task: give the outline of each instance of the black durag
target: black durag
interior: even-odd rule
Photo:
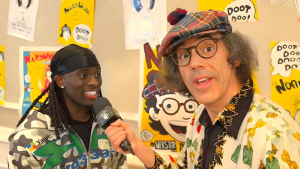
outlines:
[[[100,67],[100,65],[94,53],[90,50],[86,48],[84,48],[74,44],[71,44],[57,51],[53,57],[51,61],[50,68],[52,73],[51,76],[52,80],[54,80],[54,77],[58,75],[62,75],[68,73],[81,69],[91,67]],[[100,91],[100,95],[102,98],[101,89]]]

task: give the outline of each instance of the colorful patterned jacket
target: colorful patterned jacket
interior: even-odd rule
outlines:
[[[214,160],[209,165],[210,169],[257,169],[299,169],[300,165],[300,126],[285,109],[274,102],[256,93],[250,95],[250,90],[253,86],[244,86],[239,93],[235,96],[231,100],[220,113],[216,119],[222,124],[227,131],[218,136],[218,140],[215,144]],[[205,105],[200,105],[196,111],[196,113],[189,126],[187,126],[186,142],[175,163],[166,164],[162,158],[156,152],[155,161],[155,165],[151,168],[160,169],[168,168],[179,169],[203,169],[203,151],[205,131],[205,127],[198,121],[202,113]],[[243,119],[237,118],[239,113],[234,107],[243,102],[242,97],[251,97],[250,107],[244,107],[248,111]],[[240,124],[236,140],[229,131],[231,127],[238,127],[233,125],[240,121]]]
[[[60,139],[56,139],[54,129],[50,123],[50,117],[37,111],[32,110],[26,118],[9,137],[10,145],[8,159],[8,168],[13,169],[17,168],[28,169],[59,169],[57,168],[66,169],[127,169],[126,155],[114,152],[107,137],[104,133],[104,130],[100,126],[93,122],[92,126],[89,151],[87,152],[83,142],[77,135],[76,133],[70,133],[66,131],[60,134]]]

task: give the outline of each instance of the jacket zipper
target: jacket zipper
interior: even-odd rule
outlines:
[[[87,155],[87,168],[88,168],[92,167],[90,165],[90,156],[89,158],[90,154],[90,147],[91,145],[90,146],[91,142],[92,137],[91,139],[95,125],[93,125],[97,123],[93,122],[90,136],[90,141],[88,142],[90,142],[89,146],[89,150],[88,152],[85,146],[84,147],[84,142],[82,140],[78,135],[73,129],[74,128],[69,127],[71,126],[68,127],[72,129],[72,130],[79,139],[80,139],[81,143],[83,146],[85,150],[86,153],[87,151],[86,157]]]

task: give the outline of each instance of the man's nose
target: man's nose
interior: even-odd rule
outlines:
[[[99,83],[95,76],[91,76],[89,80],[89,85],[96,86],[100,85],[99,84]]]
[[[196,48],[193,49],[192,48],[190,52],[191,54],[190,64],[191,68],[195,69],[200,68],[205,68],[205,59],[200,56],[199,55],[196,50]]]

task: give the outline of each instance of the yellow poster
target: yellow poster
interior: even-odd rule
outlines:
[[[257,5],[256,0],[196,0],[198,1],[199,9],[200,11],[215,10],[223,11],[227,13],[229,18],[230,23],[231,22],[258,22],[258,18]]]
[[[5,61],[4,59],[5,47],[0,45],[0,105],[4,105],[5,101]]]
[[[141,79],[140,86],[141,97],[140,98],[140,109],[139,113],[141,118],[139,122],[140,136],[145,144],[157,151],[172,152],[179,152],[184,144],[185,141],[186,127],[189,123],[190,119],[193,118],[194,112],[198,106],[197,100],[181,95],[177,92],[175,90],[164,87],[161,83],[159,70],[162,62],[162,57],[157,57],[157,53],[156,49],[152,49],[148,42],[140,50],[141,59],[140,68]]]
[[[92,47],[94,27],[94,4],[95,4],[94,0],[61,0],[60,15],[59,24],[59,28],[58,43],[63,45],[76,44],[82,47],[88,48]]]
[[[57,50],[61,48],[53,47],[20,47],[20,68],[21,74],[20,78],[21,86],[20,105],[20,109],[21,116],[24,115],[25,111],[30,107],[33,102],[42,92],[46,90],[52,81],[51,77],[50,62]],[[48,91],[39,101],[34,107],[35,110],[39,108],[48,96]]]
[[[256,93],[261,94],[261,92],[257,79],[257,73],[259,72],[254,71],[256,72],[253,72],[251,77],[253,81],[253,86],[255,90]]]
[[[291,116],[295,118],[295,119],[300,125],[300,42],[271,42],[271,66],[272,64],[271,71],[271,96],[272,100],[276,102],[282,106],[290,112]]]

